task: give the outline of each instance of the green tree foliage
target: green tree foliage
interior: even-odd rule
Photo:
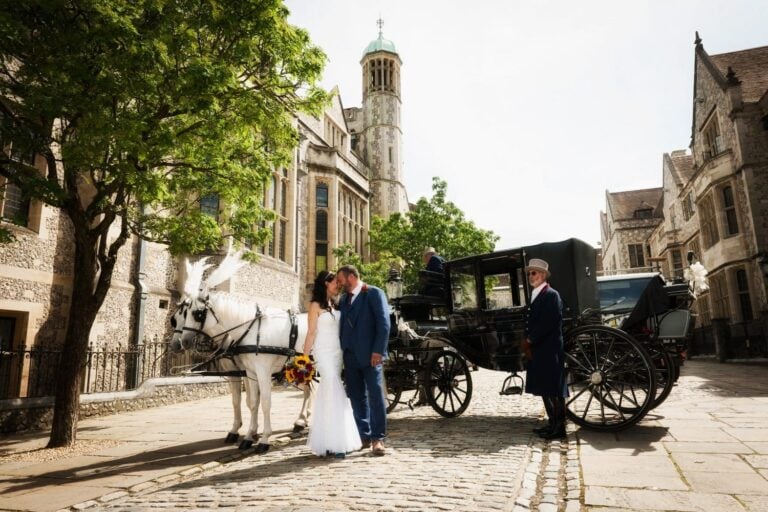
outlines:
[[[426,247],[434,247],[441,256],[448,260],[493,251],[498,237],[491,231],[480,229],[471,221],[466,219],[464,213],[453,203],[447,200],[447,182],[434,176],[432,185],[433,196],[429,199],[423,197],[416,203],[415,208],[404,215],[394,214],[387,219],[373,218],[370,233],[371,249],[374,253],[394,255],[401,260],[403,276],[406,290],[414,293],[418,287],[418,271],[424,267],[423,252]]]
[[[353,246],[349,244],[345,244],[334,249],[333,252],[339,267],[345,265],[354,265],[359,271],[362,279],[367,283],[384,289],[390,268],[395,268],[399,267],[400,259],[390,253],[386,252],[379,253],[376,260],[368,263],[363,262],[362,258],[355,250]]]
[[[75,276],[49,446],[70,445],[75,439],[80,378],[91,326],[109,288],[118,251],[132,234],[168,245],[173,254],[194,253],[219,247],[226,238],[260,245],[269,231],[252,229],[275,216],[262,207],[263,188],[273,169],[287,164],[297,140],[292,113],[300,110],[318,114],[328,95],[316,86],[326,59],[322,51],[311,43],[306,32],[287,23],[287,10],[280,0],[0,0],[0,90],[1,138],[23,153],[34,151],[46,159],[44,171],[0,155],[0,175],[19,186],[25,196],[58,208],[71,221]],[[200,211],[200,198],[215,195],[226,206],[217,219]]]

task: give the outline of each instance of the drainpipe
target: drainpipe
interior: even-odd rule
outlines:
[[[134,389],[139,385],[142,371],[141,364],[142,359],[141,354],[144,343],[145,312],[148,295],[148,288],[146,282],[146,276],[145,269],[146,263],[147,243],[143,238],[139,238],[138,256],[136,277],[135,284],[137,292],[136,295],[136,312],[134,328],[134,336],[133,345],[136,350],[136,358],[133,365],[134,370],[129,388]],[[146,211],[146,207],[142,204],[141,209],[142,216]]]

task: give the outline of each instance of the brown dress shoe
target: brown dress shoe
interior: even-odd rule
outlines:
[[[369,439],[363,439],[361,449],[367,449],[371,447],[371,440]]]
[[[372,445],[372,452],[374,456],[381,456],[385,455],[385,450],[384,446],[383,441],[379,440],[375,440]]]

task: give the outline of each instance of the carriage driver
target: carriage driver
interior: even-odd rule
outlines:
[[[565,374],[564,362],[565,356],[562,332],[562,303],[559,293],[548,285],[547,279],[550,275],[548,262],[533,257],[526,268],[528,281],[532,290],[529,313],[526,319],[526,338],[523,349],[528,356],[525,392],[542,397],[548,418],[548,424],[533,431],[545,439],[558,439],[566,437],[566,410],[565,399],[568,395]]]

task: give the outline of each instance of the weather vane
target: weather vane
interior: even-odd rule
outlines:
[[[377,24],[379,28],[379,34],[380,38],[382,36],[382,32],[383,24],[384,24],[383,20],[380,15],[377,21]]]

